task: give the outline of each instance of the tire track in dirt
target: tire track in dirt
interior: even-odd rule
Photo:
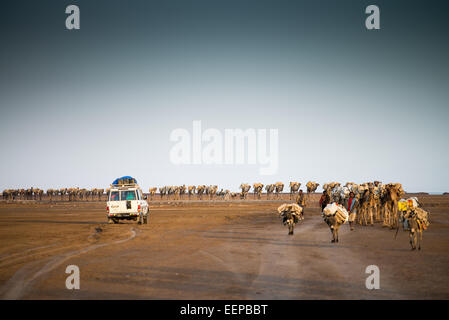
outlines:
[[[56,246],[57,245],[56,243],[52,243],[52,244],[27,249],[23,251],[10,254],[6,254],[0,255],[0,263],[4,261],[5,259],[9,259],[12,257],[24,255],[26,255],[30,252],[47,248]]]
[[[37,280],[39,278],[58,267],[60,265],[65,261],[77,255],[80,255],[99,248],[114,244],[120,244],[136,238],[137,233],[135,229],[131,228],[130,232],[131,234],[128,238],[89,246],[85,248],[68,252],[49,259],[45,265],[36,271],[36,268],[43,260],[36,261],[26,265],[17,271],[14,275],[2,288],[0,295],[2,299],[9,300],[21,299]]]
[[[66,246],[60,246],[52,249],[44,250],[40,250],[36,252],[31,254],[27,254],[26,252],[22,252],[12,259],[8,259],[7,261],[1,262],[0,263],[0,268],[6,268],[15,265],[20,264],[31,258],[49,255],[56,252],[73,248],[78,247],[80,246],[78,245],[70,245]]]

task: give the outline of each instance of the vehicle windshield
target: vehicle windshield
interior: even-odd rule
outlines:
[[[110,194],[110,201],[119,201],[119,192],[117,191],[112,191]]]
[[[136,192],[134,191],[121,191],[121,200],[135,200],[137,199],[136,194]]]

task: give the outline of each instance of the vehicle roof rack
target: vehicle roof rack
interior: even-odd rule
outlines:
[[[137,183],[134,183],[130,184],[111,184],[111,187],[137,187],[138,185]]]

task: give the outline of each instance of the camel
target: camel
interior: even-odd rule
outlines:
[[[327,183],[323,185],[323,189],[325,192],[329,197],[329,199],[332,199],[331,192],[332,194],[332,189],[333,189],[336,183],[334,182],[332,183]]]
[[[339,241],[339,237],[338,235],[340,226],[344,223],[341,222],[341,220],[338,220],[335,215],[333,216],[326,216],[325,215],[324,220],[328,225],[330,229],[332,236],[331,244],[332,243],[338,243]]]
[[[167,186],[167,198],[170,199],[170,197],[172,194],[174,199],[175,195],[175,186]]]
[[[221,199],[224,199],[225,193],[226,192],[222,189],[216,193],[216,196],[221,197]]]
[[[275,185],[276,196],[279,200],[280,196],[279,194],[282,193],[282,192],[284,188],[284,184],[281,182],[276,182]]]
[[[283,220],[283,224],[288,226],[288,231],[289,229],[288,235],[293,235],[294,233],[294,228],[295,224],[304,219],[303,214],[303,208],[298,205],[294,203],[292,204],[284,204],[279,207],[278,206],[277,212],[278,210],[279,215]]]
[[[175,200],[179,200],[180,198],[180,187],[176,186],[171,186],[169,189],[169,194],[173,194],[173,199]]]
[[[207,188],[205,185],[199,185],[197,188],[197,193],[200,200],[202,200],[203,195],[205,192]]]
[[[404,214],[404,218],[408,220],[409,230],[409,237],[411,246],[411,250],[416,250],[416,248],[421,251],[421,244],[423,235],[423,231],[430,225],[429,220],[429,215],[426,211],[421,208],[417,207],[418,208],[411,208]],[[396,234],[399,228],[399,224],[397,227]]]
[[[290,200],[292,200],[293,195],[297,193],[301,185],[301,183],[297,182],[290,182],[289,187],[290,185]]]
[[[340,186],[340,184],[335,184],[333,188],[332,188],[330,192],[331,194],[331,199],[335,202],[341,205],[344,199],[344,191],[343,187]]]
[[[248,193],[251,188],[251,186],[249,184],[243,183],[240,185],[241,193],[241,199],[246,199]]]
[[[6,200],[6,202],[9,198],[10,193],[9,189],[5,189],[4,191],[3,189],[2,196],[2,200]]]
[[[273,193],[275,189],[275,185],[273,184],[268,184],[268,186],[267,184],[265,188],[267,195],[267,200],[269,199],[269,195]]]
[[[165,186],[163,187],[159,187],[159,191],[161,199],[162,199],[165,194],[166,196],[167,191],[167,187]]]
[[[320,184],[316,182],[310,181],[308,181],[306,185],[307,189],[307,193],[311,193],[316,191],[316,190]]]
[[[206,194],[210,195],[209,196],[209,200],[212,200],[216,194],[218,189],[218,186],[216,185],[210,185],[210,186],[206,188]]]
[[[378,206],[379,198],[379,189],[376,185],[375,183],[369,183],[368,186],[369,194],[369,198],[368,209],[370,212],[370,214],[376,222],[380,221]]]
[[[37,200],[38,196],[38,193],[39,189],[37,188],[32,187],[29,189],[27,189],[27,200]]]
[[[11,196],[13,201],[14,201],[20,198],[20,190],[18,189],[14,190],[11,190]]]
[[[149,188],[150,201],[151,199],[152,201],[156,193],[157,189],[157,187],[153,187]]]
[[[67,188],[62,188],[58,190],[58,192],[61,198],[61,201],[65,200],[64,199],[64,195],[67,194]]]
[[[382,200],[382,193],[384,193],[386,192],[381,190],[385,190],[384,185],[379,181],[374,181],[374,197],[376,201],[376,205],[375,220],[378,221],[382,221],[383,219]]]
[[[80,193],[80,192],[79,188],[70,188],[66,191],[68,191],[69,197],[69,201],[74,201],[78,200],[76,198]]]
[[[54,196],[56,191],[52,189],[47,189],[46,194],[47,192],[47,196],[48,196],[50,201],[54,200],[53,199],[53,194]]]
[[[27,200],[31,200],[33,199],[33,195],[34,193],[33,188],[29,188],[31,189],[26,189],[24,192],[24,198]]]
[[[360,184],[358,188],[358,192],[357,196],[359,201],[359,210],[357,216],[357,223],[363,225],[369,225],[367,224],[373,225],[372,212],[370,212],[369,208],[370,200],[370,196],[369,187],[367,183],[362,183],[364,184]]]
[[[264,185],[261,183],[254,183],[253,186],[254,198],[256,198],[256,193],[258,198],[260,201],[261,197],[261,193],[262,195]]]
[[[357,214],[356,218],[355,223],[362,225],[365,217],[364,214],[366,207],[364,203],[366,199],[365,191],[367,191],[367,189],[363,183],[358,185],[357,186],[357,190],[354,196],[358,199],[359,203]]]
[[[92,201],[94,201],[94,197],[97,196],[97,192],[98,192],[96,188],[92,188],[89,192],[89,194],[91,198]]]
[[[34,200],[37,200],[42,201],[42,198],[44,191],[38,188],[34,189]]]
[[[394,228],[398,225],[398,201],[404,193],[401,183],[390,183],[386,185],[386,195],[384,211],[384,221],[383,226],[387,227]]]
[[[101,202],[101,198],[104,193],[104,189],[100,188],[102,189],[97,189],[98,200],[100,200]]]
[[[81,201],[85,199],[86,199],[87,202],[88,200],[89,191],[86,189],[84,188],[79,190],[79,198]]]
[[[31,188],[26,190],[26,199],[29,200],[37,200],[37,197],[36,197],[38,190],[37,188],[31,187]]]
[[[184,194],[186,193],[186,188],[185,184],[181,186],[180,185],[179,190],[180,198],[182,199]]]
[[[325,222],[329,226],[332,236],[331,243],[339,242],[339,230],[340,226],[348,221],[349,215],[343,205],[339,205],[334,203],[327,205],[324,209],[322,213],[323,218]]]
[[[16,189],[6,189],[8,190],[4,191],[4,197],[5,195],[7,200],[16,201],[14,200],[18,199],[20,190]]]
[[[188,186],[188,194],[190,200],[191,198],[191,196],[195,194],[196,186],[192,185],[190,186]]]

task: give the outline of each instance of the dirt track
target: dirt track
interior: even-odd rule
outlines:
[[[423,249],[419,252],[410,251],[408,233],[401,231],[394,241],[394,232],[378,225],[374,227],[358,227],[352,233],[345,224],[340,231],[340,243],[332,244],[329,230],[322,220],[317,208],[306,208],[306,220],[296,227],[294,236],[288,236],[275,211],[279,203],[266,201],[166,204],[152,203],[150,224],[141,226],[132,221],[117,225],[105,224],[105,204],[100,202],[84,203],[61,202],[57,203],[0,204],[0,298],[5,299],[423,299],[449,299],[449,196],[427,196],[420,198],[431,213],[431,227],[424,233]],[[79,266],[81,275],[81,290],[67,290],[65,286],[65,267],[71,264]],[[366,290],[365,285],[365,267],[375,264],[380,268],[380,290]]]

